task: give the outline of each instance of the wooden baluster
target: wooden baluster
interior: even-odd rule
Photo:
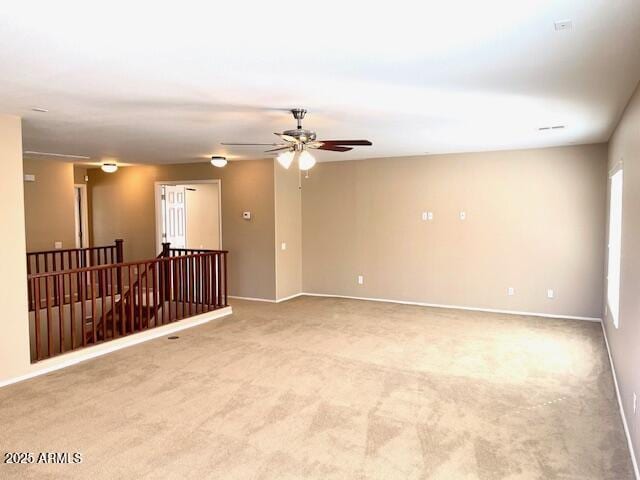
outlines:
[[[58,304],[59,326],[59,339],[60,343],[59,350],[61,354],[65,351],[64,340],[64,295],[65,291],[64,284],[64,274],[58,274],[57,277],[58,289],[59,297]]]
[[[102,339],[104,342],[107,338],[107,317],[106,319],[107,311],[107,293],[106,282],[107,280],[106,269],[101,269],[99,272],[100,276],[103,280],[102,284],[103,288],[101,301],[102,319]]]
[[[224,301],[223,305],[224,307],[228,306],[228,291],[227,262],[227,252],[223,252],[222,254],[223,262],[223,277],[224,283],[223,287],[224,295]]]
[[[153,289],[153,307],[155,326],[159,326],[160,322],[158,314],[159,299],[158,282],[159,270],[161,269],[161,265],[158,261],[154,261],[152,265],[153,265],[152,289]]]
[[[78,273],[79,279],[79,285],[78,298],[80,299],[81,313],[82,339],[82,345],[86,347],[87,343],[86,326],[86,301],[87,279],[87,275],[85,271],[82,271]]]
[[[110,289],[111,304],[112,326],[112,338],[117,338],[116,321],[117,312],[116,301],[116,295],[114,287],[115,283],[115,272],[113,267],[108,270],[109,275],[111,288]]]
[[[47,320],[48,351],[48,357],[51,357],[53,353],[53,346],[52,323],[51,296],[49,282],[51,277],[45,275],[45,293],[46,297],[45,302],[46,302]]]
[[[54,293],[53,293],[55,301],[55,306],[58,306],[59,297],[58,292],[58,282],[56,278],[54,278]],[[57,252],[53,252],[52,256],[53,260],[53,268],[52,272],[56,273],[55,272],[59,271],[57,259]]]
[[[75,282],[74,282],[71,274],[69,274],[69,294],[70,302],[69,300],[70,318],[70,324],[71,330],[70,334],[71,340],[71,348],[72,350],[76,348],[75,323],[75,304],[73,286]],[[75,273],[73,275],[77,276],[79,274]]]
[[[90,274],[91,292],[91,303],[92,307],[91,311],[92,331],[92,343],[95,344],[97,340],[96,329],[97,316],[96,315],[96,291],[95,286],[94,275],[95,271],[92,270],[88,273]]]
[[[189,301],[189,307],[187,310],[187,314],[190,318],[191,314],[191,307],[193,304],[193,284],[192,280],[193,274],[193,257],[189,256],[186,256],[187,266],[187,298]]]
[[[128,267],[128,289],[127,293],[129,300],[129,333],[133,333],[134,329],[134,311],[133,284],[132,267],[130,264]]]
[[[32,311],[34,307],[33,293],[32,286],[32,282],[28,282],[28,311]],[[32,268],[31,267],[31,256],[27,254],[27,275],[28,279],[30,277]]]
[[[136,299],[138,304],[138,322],[139,324],[138,327],[140,331],[142,328],[143,317],[142,304],[142,291],[141,270],[141,264],[137,264],[137,295]]]
[[[41,345],[41,339],[40,316],[40,277],[33,278],[34,305],[35,335],[36,339],[35,348],[36,356],[36,360],[41,360],[41,353],[40,349]]]
[[[126,328],[125,305],[125,301],[123,288],[122,283],[123,266],[118,265],[117,269],[118,273],[118,283],[119,281],[118,289],[120,308],[120,325],[121,331],[119,332],[122,336],[126,334]]]

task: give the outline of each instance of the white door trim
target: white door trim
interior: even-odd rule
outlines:
[[[155,214],[155,222],[156,252],[160,253],[162,249],[162,224],[161,201],[161,185],[173,185],[206,184],[218,184],[218,208],[219,230],[219,241],[220,249],[223,249],[222,236],[222,206],[221,179],[207,179],[205,180],[176,180],[158,181],[154,182]]]
[[[85,248],[89,247],[90,232],[89,228],[88,213],[87,184],[74,184],[74,189],[78,187],[81,191],[81,219],[83,235],[82,239],[83,239],[82,245],[76,245],[76,248]]]

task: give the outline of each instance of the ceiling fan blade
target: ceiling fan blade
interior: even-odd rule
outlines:
[[[362,146],[371,146],[372,142],[365,140],[318,140],[321,142],[326,145],[326,144],[337,145]]]
[[[335,145],[323,145],[319,147],[318,148],[318,149],[331,151],[344,152],[349,151],[353,149],[352,147],[346,147]]]
[[[307,148],[311,148],[316,149],[322,146],[323,144],[323,142],[319,141],[313,141],[305,143],[305,147]]]
[[[274,131],[274,134],[278,136],[287,142],[298,143],[300,142],[297,138],[292,136],[280,133],[275,133]]]
[[[235,143],[221,142],[221,145],[232,146],[284,146],[284,144],[272,143]]]
[[[285,146],[281,147],[268,150],[265,151],[265,153],[275,152],[287,150],[289,150],[292,148],[289,146]]]

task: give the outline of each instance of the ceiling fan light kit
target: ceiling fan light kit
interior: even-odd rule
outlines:
[[[297,122],[297,129],[287,130],[281,133],[274,133],[280,138],[281,143],[266,144],[264,143],[222,143],[222,145],[231,146],[267,146],[276,147],[265,151],[268,153],[273,153],[278,152],[277,161],[287,170],[297,156],[300,170],[308,170],[314,166],[316,162],[315,158],[307,151],[310,149],[315,149],[339,152],[346,152],[352,150],[354,146],[371,146],[372,142],[365,140],[317,140],[316,132],[302,128],[302,123],[307,111],[301,108],[296,108],[291,110],[292,115]]]
[[[288,169],[292,163],[294,159],[295,154],[293,151],[289,150],[289,151],[282,152],[277,156],[277,160],[278,162],[283,168]]]

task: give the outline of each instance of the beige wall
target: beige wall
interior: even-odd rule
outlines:
[[[211,183],[209,184],[200,184],[184,185],[186,188],[186,234],[187,248],[200,248],[217,250],[220,249],[219,210],[218,184]]]
[[[615,328],[608,314],[604,323],[609,341],[621,393],[622,403],[630,429],[630,433],[638,461],[640,462],[640,422],[633,415],[633,392],[640,396],[640,211],[640,85],[636,90],[609,144],[609,166],[613,167],[618,161],[623,161],[623,206],[621,283],[619,329]]]
[[[0,175],[0,188],[4,204],[0,211],[0,224],[7,235],[4,235],[0,252],[0,263],[2,267],[0,278],[0,326],[2,333],[0,337],[0,382],[25,373],[30,366],[28,317],[27,304],[25,224],[24,212],[21,207],[24,203],[21,119],[13,116],[0,115],[0,159],[2,163],[2,175]]]
[[[98,169],[88,170],[91,203],[93,244],[108,244],[119,237],[125,239],[125,260],[152,258],[157,255],[155,244],[155,215],[154,182],[221,179],[223,249],[229,250],[229,291],[230,295],[275,299],[275,240],[273,160],[255,160],[249,161],[230,162],[225,168],[218,169],[207,163],[172,165],[124,167],[112,174],[107,174]],[[248,221],[242,218],[242,211],[252,211],[252,219]]]
[[[323,163],[313,169],[309,179],[303,182],[303,291],[312,292],[484,308],[592,317],[601,317],[605,210],[606,144],[558,148]],[[422,211],[433,211],[433,221],[421,221]],[[546,299],[547,288],[556,289],[556,299]],[[515,287],[515,296],[507,296],[507,287]],[[364,285],[357,285],[358,274],[364,275]],[[459,211],[466,211],[467,220],[459,220]]]
[[[275,189],[275,229],[276,239],[275,243],[276,267],[276,299],[282,299],[300,293],[302,289],[302,232],[301,191],[299,187],[299,171],[294,164],[288,171],[276,163],[274,175]],[[286,250],[282,250],[282,243],[286,243]]]
[[[24,182],[24,198],[27,251],[54,250],[54,242],[59,241],[63,242],[63,248],[75,248],[74,184],[74,166],[70,163],[51,160],[33,159],[24,159],[24,173],[36,175],[36,182]]]

